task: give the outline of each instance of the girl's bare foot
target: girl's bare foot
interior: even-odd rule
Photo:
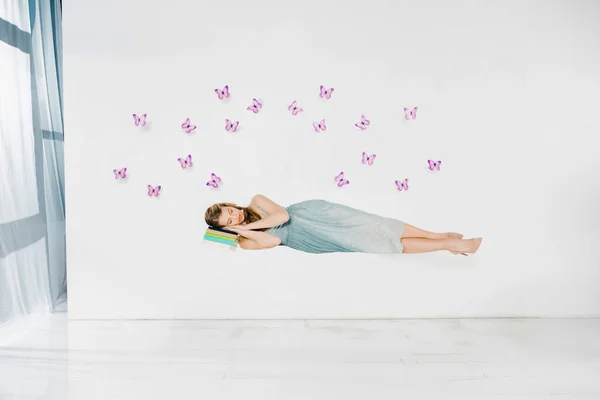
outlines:
[[[479,237],[479,238],[470,239],[473,240],[474,246],[472,253],[473,253],[477,252],[482,242],[483,238]]]
[[[481,236],[480,238],[466,239],[461,241],[464,242],[460,247],[460,249],[450,250],[449,251],[453,254],[460,254],[466,256],[467,256],[467,252],[472,254],[476,253],[481,244],[482,240]]]
[[[455,239],[462,239],[464,235],[463,235],[459,233],[449,232],[444,234],[446,238]],[[450,252],[455,255],[460,254],[467,256],[464,253],[455,251],[450,251]]]

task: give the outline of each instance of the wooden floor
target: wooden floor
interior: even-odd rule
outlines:
[[[67,321],[64,313],[54,315],[51,321],[8,345],[0,346],[0,399],[28,399],[35,398],[91,400],[145,399],[278,399],[411,399],[600,399],[600,319],[528,319],[320,321]]]

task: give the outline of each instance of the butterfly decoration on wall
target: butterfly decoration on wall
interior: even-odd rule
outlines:
[[[320,95],[319,93],[320,98],[323,98],[330,99],[334,90],[334,88],[330,88],[328,89],[324,87],[326,86],[321,85],[320,88]]]
[[[127,167],[120,169],[114,169],[113,172],[115,179],[120,179],[118,178],[125,179],[127,178],[126,171],[127,173]]]
[[[149,197],[155,196],[153,197],[158,197],[162,188],[160,185],[155,187],[153,187],[153,186],[149,184],[147,185],[148,191],[147,193]]]
[[[188,135],[198,127],[196,125],[192,125],[190,120],[191,119],[187,118],[186,119],[182,125],[181,126],[182,130],[183,128]]]
[[[297,115],[301,112],[303,111],[303,109],[297,106],[297,101],[295,100],[288,106],[288,110],[291,111],[292,115],[296,116]]]
[[[365,118],[364,113],[361,117],[361,121],[357,123],[355,123],[355,126],[362,130],[366,130],[370,124],[370,121]]]
[[[322,119],[319,123],[313,122],[313,127],[316,133],[317,132],[324,131],[326,130],[325,119]]]
[[[398,191],[406,191],[409,189],[408,182],[408,178],[407,178],[402,181],[396,180],[395,182]]]
[[[214,89],[214,91],[217,95],[219,100],[223,100],[225,98],[229,98],[230,96],[229,88],[228,85],[225,85],[223,89]]]
[[[136,127],[143,127],[147,125],[147,113],[139,114],[132,114],[134,121]],[[335,89],[320,85],[319,94],[319,98],[330,100]],[[246,109],[257,115],[263,107],[263,103],[256,98],[252,98],[252,103]],[[340,189],[346,185],[351,184],[349,180],[345,178],[344,170],[334,177],[334,181]],[[403,107],[405,120],[416,119],[417,115],[418,107]],[[229,86],[225,85],[222,89],[213,89],[217,95],[219,100],[229,99],[231,95],[229,90]],[[214,188],[219,188],[222,183],[222,178],[211,172],[210,180],[205,185]],[[235,133],[239,127],[240,121],[232,121],[226,118],[225,123],[225,131]],[[191,168],[193,165],[191,153],[186,157],[177,159],[182,169]],[[376,154],[370,155],[363,151],[361,161],[363,165],[372,166],[376,158]],[[353,124],[364,132],[370,126],[371,122],[362,114],[359,122]],[[198,128],[192,124],[190,118],[186,118],[181,127],[188,135]],[[127,167],[119,169],[114,169],[113,172],[115,180],[123,180],[127,178]],[[327,129],[325,117],[319,122],[313,122],[312,125],[316,133],[323,132]],[[403,180],[395,180],[397,190],[401,192],[409,190],[408,177]],[[288,107],[288,111],[294,116],[304,111],[298,104],[295,99]],[[148,197],[159,197],[163,186],[158,186],[154,187],[148,184]],[[429,171],[440,171],[442,161],[427,160]]]
[[[259,111],[262,107],[263,106],[261,102],[255,98],[253,98],[253,104],[247,107],[247,110],[251,111],[256,114],[256,113],[260,112]]]
[[[239,121],[234,121],[236,122],[231,121],[228,119],[226,119],[226,122],[225,127],[226,131],[236,132],[239,125]]]
[[[373,154],[369,156],[366,152],[362,152],[362,163],[364,164],[368,164],[369,166],[373,165],[373,163],[376,157],[376,154]]]
[[[134,122],[136,127],[143,126],[147,125],[146,124],[146,120],[147,114],[143,114],[139,116],[138,115],[134,113],[133,116]]]
[[[192,167],[193,166],[191,154],[187,154],[189,155],[185,158],[179,158],[177,159],[180,164],[182,169],[184,169],[188,167]]]
[[[433,171],[435,170],[439,171],[441,166],[441,162],[443,161],[438,161],[428,160],[429,168],[429,170]]]
[[[414,107],[412,110],[408,108],[405,107],[404,109],[405,115],[405,119],[408,120],[412,118],[414,120],[416,117],[418,107]]]
[[[209,181],[205,184],[208,186],[210,186],[214,188],[218,188],[219,187],[219,183],[222,181],[221,177],[218,177],[215,173],[211,173],[211,177]]]
[[[342,170],[339,174],[334,177],[334,181],[337,182],[337,186],[341,188],[342,187],[350,183],[344,176],[344,172]]]

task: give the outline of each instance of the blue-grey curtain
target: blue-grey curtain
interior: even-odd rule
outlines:
[[[62,102],[62,52],[61,7],[59,0],[1,0],[0,5],[0,332],[10,324],[27,317],[49,314],[66,296],[64,170]]]

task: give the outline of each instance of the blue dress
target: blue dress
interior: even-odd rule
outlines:
[[[302,251],[312,253],[353,252],[388,254],[402,253],[403,249],[400,239],[404,229],[404,222],[391,218],[382,217],[343,205],[321,200],[308,200],[285,207],[289,215],[289,220],[285,223],[265,231],[279,237],[282,245]]]

